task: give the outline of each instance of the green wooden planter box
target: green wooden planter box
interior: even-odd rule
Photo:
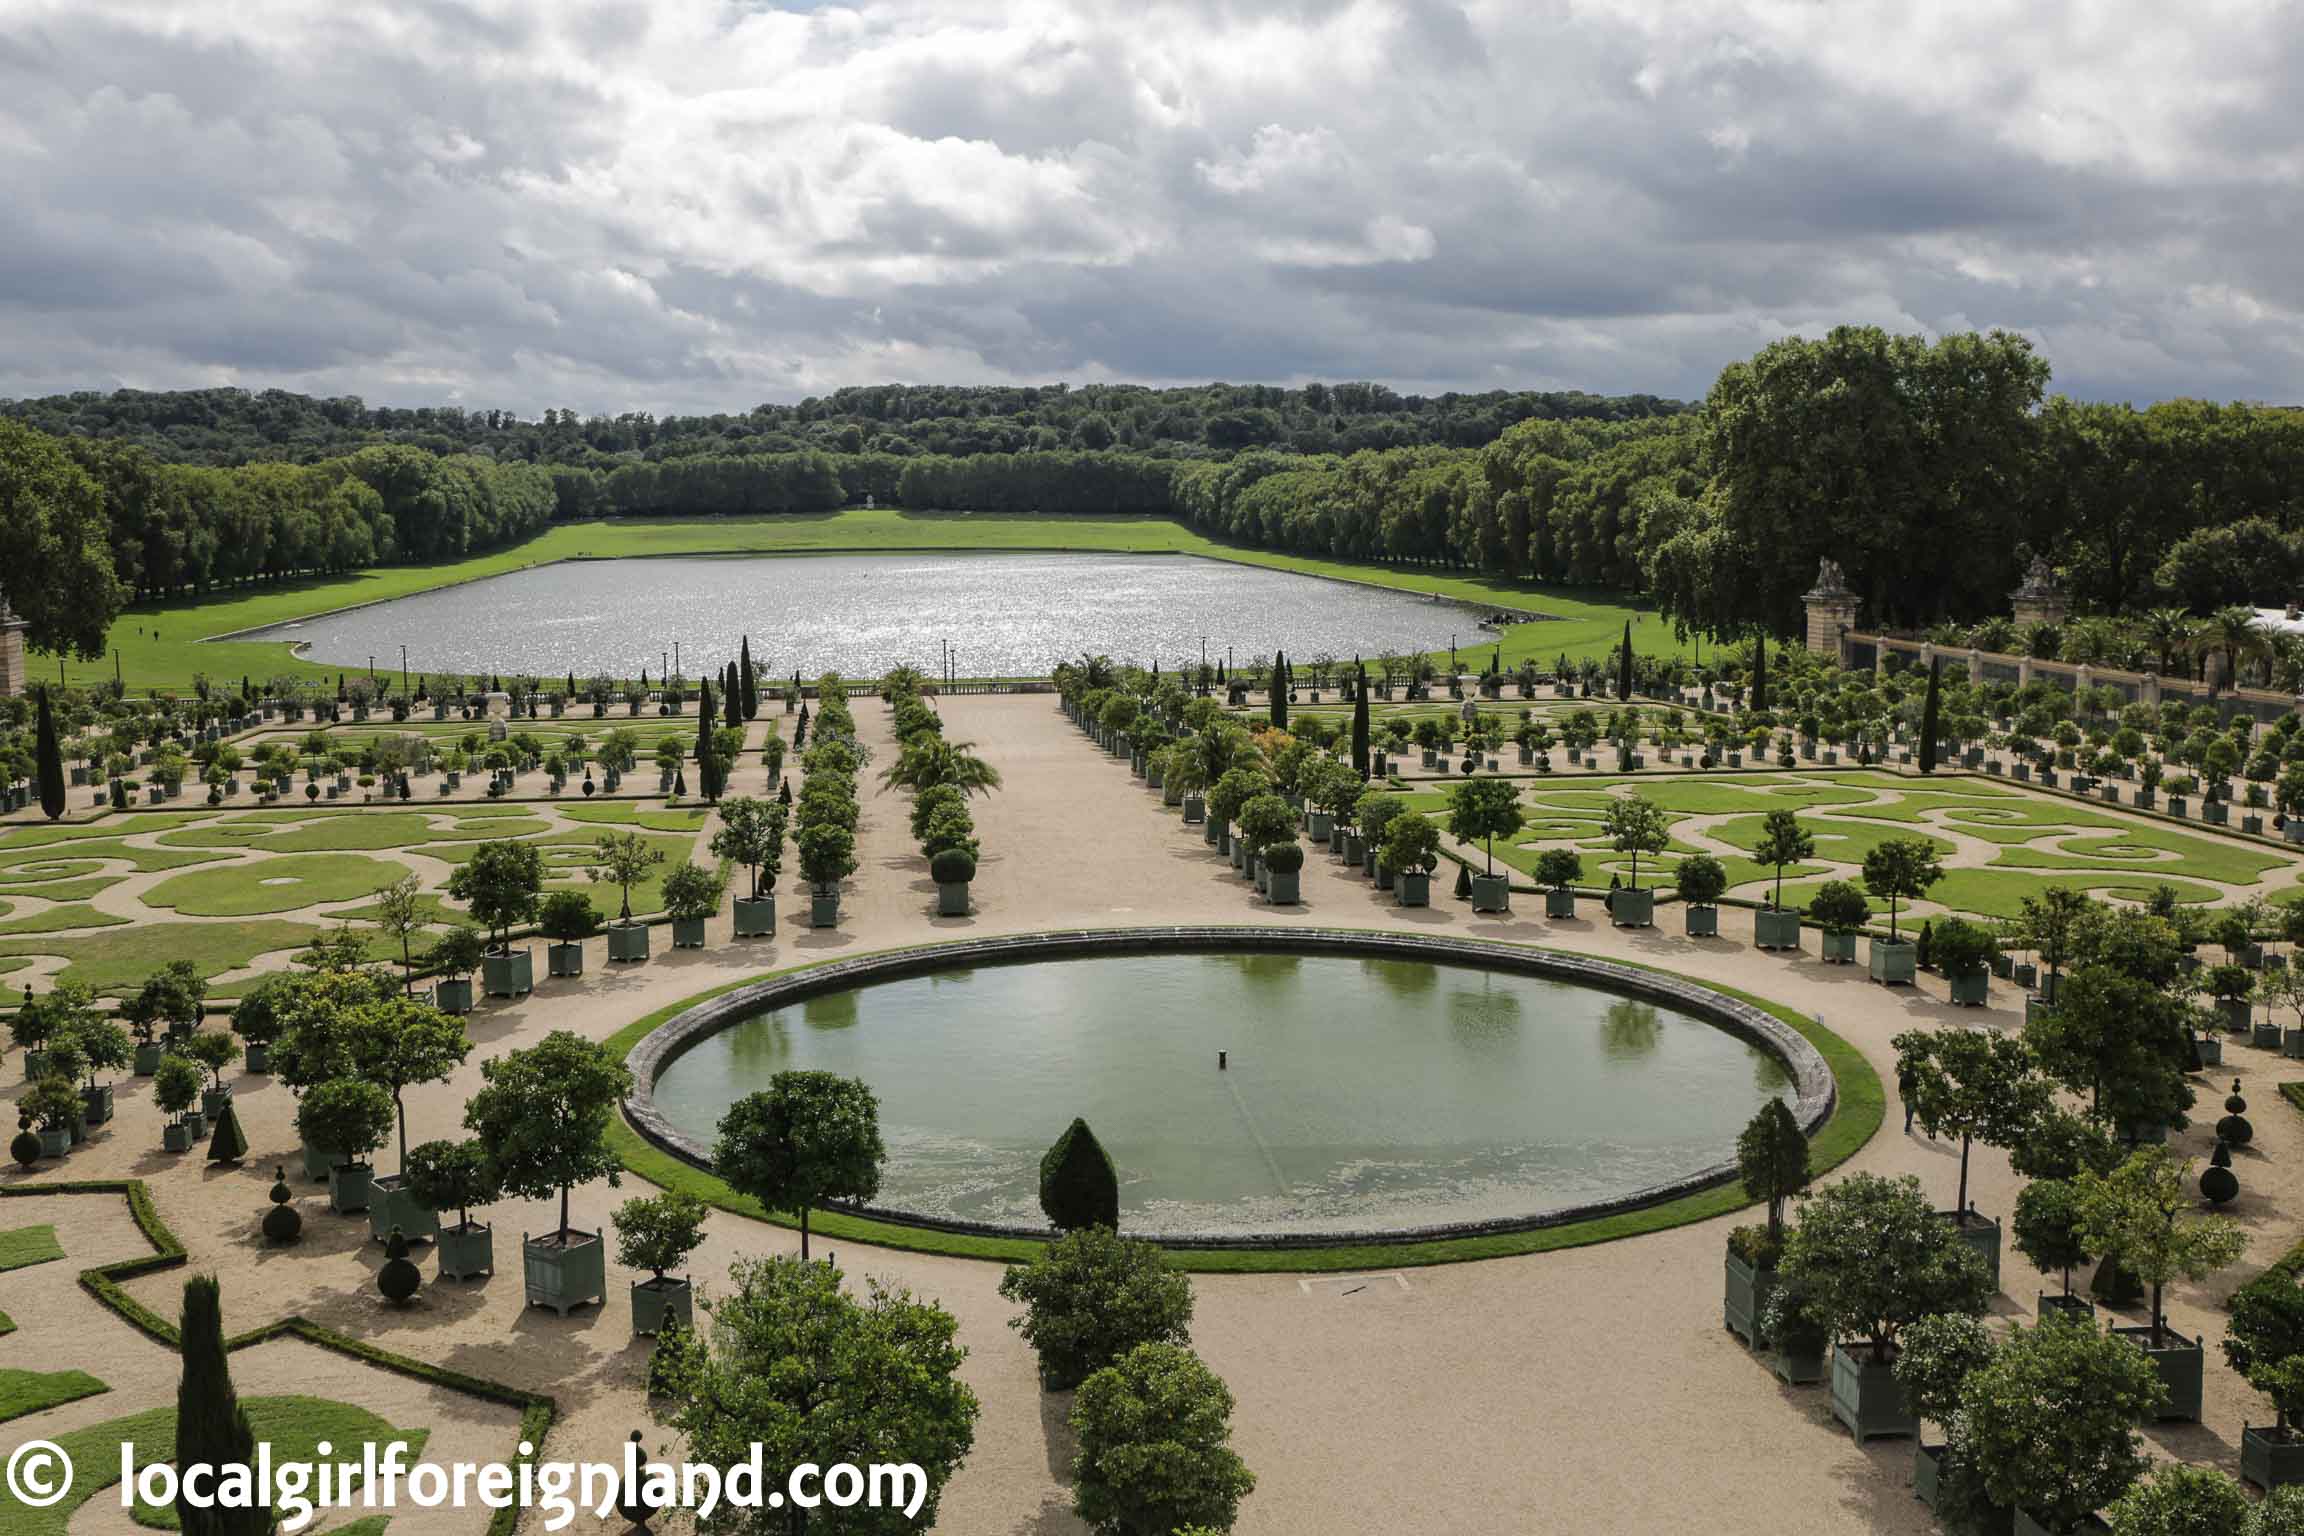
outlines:
[[[371,1240],[386,1242],[395,1228],[410,1242],[435,1239],[440,1231],[438,1214],[421,1204],[412,1193],[403,1187],[403,1177],[397,1174],[374,1179],[368,1208]]]
[[[612,962],[637,962],[647,960],[650,952],[650,933],[646,925],[638,923],[612,925],[607,929],[608,959]]]
[[[1858,1444],[1875,1437],[1915,1435],[1919,1426],[1907,1403],[1902,1386],[1894,1379],[1892,1363],[1874,1362],[1868,1345],[1853,1352],[1845,1345],[1835,1345],[1831,1358],[1831,1406],[1835,1417],[1848,1427]]]
[[[1820,950],[1822,959],[1827,963],[1840,964],[1854,964],[1856,957],[1856,947],[1858,935],[1854,933],[1837,933],[1826,931],[1821,935]]]
[[[1684,907],[1684,933],[1691,937],[1717,937],[1719,929],[1719,916],[1717,907],[1688,905]]]
[[[1929,1445],[1916,1442],[1913,1481],[1914,1495],[1923,1505],[1933,1510],[1936,1506],[1940,1490],[1941,1474],[1941,1458],[1945,1449],[1944,1445]]]
[[[334,1165],[328,1172],[330,1206],[337,1214],[356,1214],[366,1212],[372,1204],[374,1179],[372,1167],[364,1164]]]
[[[1378,850],[1372,846],[1364,846],[1359,860],[1364,877],[1377,879],[1382,887],[1383,877],[1378,867]]]
[[[633,1283],[630,1290],[633,1330],[636,1335],[656,1335],[661,1333],[668,1322],[676,1322],[683,1326],[693,1327],[693,1291],[691,1282],[685,1278],[667,1277],[660,1281],[654,1279]]]
[[[439,1229],[435,1242],[439,1275],[445,1279],[465,1280],[481,1274],[493,1274],[492,1226],[474,1221],[466,1226]]]
[[[1998,973],[2013,981],[2017,985],[2029,990],[2037,985],[2039,974],[2036,965],[2030,962],[2013,963],[2007,971]]]
[[[1754,911],[1755,946],[1767,950],[1796,950],[1800,948],[1801,920],[1797,909],[1762,908]]]
[[[1298,903],[1300,872],[1295,870],[1283,871],[1266,870],[1260,878],[1268,901],[1274,905],[1293,905]]]
[[[2168,1394],[2158,1416],[2162,1420],[2198,1421],[2201,1413],[2204,1376],[2204,1341],[2199,1337],[2187,1342],[2173,1330],[2163,1332],[2164,1347],[2152,1348],[2150,1326],[2114,1326],[2108,1332],[2129,1339],[2141,1348],[2159,1373]]]
[[[1759,1319],[1777,1283],[1777,1273],[1773,1268],[1763,1269],[1746,1264],[1733,1250],[1725,1254],[1724,1324],[1727,1328],[1741,1337],[1748,1348],[1760,1348]]]
[[[207,1117],[197,1109],[186,1112],[182,1118],[192,1136],[196,1139],[204,1138],[208,1133],[210,1128]]]
[[[1620,888],[1612,892],[1609,903],[1611,921],[1616,927],[1644,928],[1653,926],[1654,894],[1653,890]]]
[[[2062,1317],[2070,1320],[2093,1323],[2096,1309],[2094,1303],[2084,1296],[2043,1293],[2036,1293],[2036,1312],[2040,1321],[2045,1322],[2054,1317]]]
[[[1998,1218],[1981,1216],[1972,1206],[1965,1212],[1938,1212],[1939,1216],[1953,1226],[1956,1236],[1983,1258],[1996,1288],[2000,1278],[2002,1239],[2002,1225]]]
[[[1429,905],[1430,875],[1420,872],[1399,873],[1394,879],[1399,905],[1406,907],[1424,907]]]
[[[212,1122],[220,1117],[225,1106],[231,1102],[232,1094],[230,1088],[205,1088],[200,1093],[201,1115]]]
[[[67,1128],[42,1129],[37,1132],[43,1158],[58,1159],[68,1156],[72,1145],[72,1132]]]
[[[250,1074],[269,1075],[269,1046],[261,1044],[251,1043],[246,1046],[243,1064],[246,1072]]]
[[[564,1316],[571,1308],[604,1299],[605,1279],[605,1248],[602,1232],[571,1231],[523,1238],[523,1266],[526,1301],[529,1306],[547,1306]]]
[[[1204,797],[1198,794],[1186,794],[1182,800],[1183,818],[1186,824],[1197,824],[1206,826],[1206,805]]]
[[[734,902],[733,935],[739,938],[773,935],[776,921],[775,902],[773,894],[754,898],[739,898]]]
[[[2294,1027],[2285,1027],[2282,1032],[2280,1049],[2283,1057],[2294,1059],[2304,1058],[2304,1028]]]
[[[2202,1067],[2214,1067],[2222,1065],[2222,1040],[2214,1035],[2197,1036],[2193,1043],[2198,1052]]]
[[[1966,1006],[1984,1006],[1988,1001],[1990,973],[1980,970],[1972,973],[1954,975],[1947,977],[1949,1000],[1954,1004]]]
[[[1505,912],[1509,910],[1509,877],[1502,875],[1474,875],[1471,881],[1471,904],[1475,912]]]
[[[164,1054],[164,1047],[157,1042],[135,1046],[133,1060],[133,1073],[138,1076],[151,1076],[155,1074]]]
[[[970,883],[965,881],[937,882],[938,901],[937,912],[938,916],[959,917],[968,915],[970,910]]]
[[[2251,1044],[2260,1048],[2278,1050],[2281,1046],[2283,1030],[2276,1022],[2267,1021],[2254,1024],[2251,1031]]]
[[[1885,985],[1912,985],[1916,975],[1916,945],[1909,942],[1872,939],[1868,945],[1869,973],[1872,980]]]
[[[183,1153],[190,1149],[192,1141],[189,1127],[179,1120],[171,1120],[163,1127],[163,1150],[172,1153]]]
[[[1329,812],[1313,811],[1307,817],[1307,836],[1310,841],[1317,843],[1323,843],[1328,841],[1334,828],[1333,819]]]
[[[306,1141],[301,1144],[302,1163],[306,1179],[310,1181],[325,1181],[334,1163],[334,1155]]]
[[[469,978],[440,979],[435,988],[435,1005],[443,1012],[455,1015],[469,1014],[473,1009],[473,984]]]
[[[1573,919],[1575,915],[1575,891],[1567,889],[1553,889],[1545,891],[1545,914],[1548,919]]]
[[[486,995],[493,997],[525,996],[533,990],[533,951],[523,949],[484,956],[482,974]]]
[[[2240,1467],[2242,1478],[2269,1492],[2277,1487],[2304,1482],[2304,1436],[2293,1430],[2281,1430],[2274,1427],[2244,1425]]]
[[[703,948],[706,941],[706,918],[674,918],[671,923],[672,935],[672,946],[675,950]]]
[[[837,891],[829,894],[816,893],[811,896],[811,927],[821,929],[831,929],[838,925],[840,899]]]
[[[1347,832],[1344,837],[1342,857],[1345,864],[1365,866],[1368,850],[1364,839],[1356,832]]]
[[[547,946],[547,960],[548,976],[556,978],[572,978],[582,976],[584,967],[584,950],[581,942],[556,942]]]
[[[22,1060],[23,1077],[25,1081],[32,1082],[42,1075],[45,1067],[45,1052],[26,1050],[23,1055]]]
[[[1828,1374],[1827,1348],[1824,1336],[1820,1333],[1777,1341],[1771,1352],[1770,1367],[1780,1379],[1789,1385],[1807,1385],[1824,1381]]]
[[[87,1124],[94,1125],[108,1123],[114,1116],[114,1090],[109,1084],[82,1088],[81,1093],[83,1117]]]

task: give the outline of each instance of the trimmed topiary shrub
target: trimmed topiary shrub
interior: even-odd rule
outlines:
[[[958,884],[973,881],[977,866],[975,857],[964,848],[948,848],[936,854],[930,861],[931,876],[938,884]]]
[[[1071,1231],[1097,1225],[1118,1227],[1118,1171],[1084,1120],[1077,1117],[1042,1157],[1040,1173],[1040,1203],[1051,1224],[1060,1230]]]

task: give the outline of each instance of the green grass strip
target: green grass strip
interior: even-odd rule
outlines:
[[[0,1272],[57,1260],[64,1256],[64,1251],[57,1239],[53,1225],[44,1224],[24,1227],[0,1233]]]
[[[1176,1249],[1169,1254],[1175,1268],[1202,1273],[1308,1273],[1455,1263],[1580,1247],[1708,1220],[1752,1205],[1739,1184],[1732,1182],[1638,1210],[1528,1231],[1426,1241],[1285,1249]],[[1802,1034],[1823,1056],[1838,1085],[1833,1113],[1811,1141],[1811,1164],[1819,1176],[1853,1155],[1877,1131],[1885,1112],[1885,1093],[1877,1073],[1852,1045],[1814,1020],[1788,1007],[1723,984],[1697,981],[1711,990],[1762,1009]],[[846,1240],[899,1250],[1006,1262],[1029,1261],[1044,1245],[1038,1240],[946,1232],[821,1210],[810,1217],[811,1234],[826,1241]],[[651,1144],[620,1118],[610,1126],[610,1142],[628,1171],[659,1187],[687,1192],[720,1209],[784,1227],[797,1227],[797,1219],[738,1193],[718,1178]],[[620,1030],[604,1043],[620,1061],[652,1030],[688,1008],[763,977],[734,980],[658,1009]],[[1622,961],[1634,968],[1696,981],[1662,967]],[[788,975],[830,960],[762,974]],[[875,953],[896,953],[937,946],[920,944]],[[1552,953],[1542,946],[1510,946]]]
[[[83,1371],[71,1370],[50,1373],[0,1368],[0,1424],[111,1390],[107,1384]]]

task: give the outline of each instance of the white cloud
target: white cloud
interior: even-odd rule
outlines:
[[[2304,63],[2304,18],[2275,0],[2203,0],[2203,5],[1755,0],[883,0],[791,10],[707,0],[415,0],[351,11],[273,0],[0,0],[0,394],[235,381],[408,402],[444,396],[516,407],[721,409],[868,380],[1379,378],[1413,389],[1556,386],[1696,395],[1722,363],[1776,336],[1849,319],[1927,329],[2004,324],[2035,336],[2076,394],[2304,397],[2304,278],[2294,260],[2303,154],[2283,92]]]

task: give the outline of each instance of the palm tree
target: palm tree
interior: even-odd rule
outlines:
[[[881,776],[883,785],[905,788],[916,794],[938,785],[951,785],[966,793],[987,792],[1001,785],[999,772],[974,753],[974,742],[949,742],[934,734],[923,734],[906,744],[896,760]]]
[[[2241,661],[2255,658],[2265,651],[2265,635],[2258,625],[2258,615],[2253,608],[2241,605],[2230,605],[2218,609],[2209,617],[2195,642],[2203,654],[2222,652],[2227,662],[2225,686],[2239,687]]]
[[[2160,673],[2165,676],[2173,672],[2176,656],[2190,654],[2201,626],[2181,608],[2165,607],[2147,612],[2142,622],[2145,639],[2158,651]]]

